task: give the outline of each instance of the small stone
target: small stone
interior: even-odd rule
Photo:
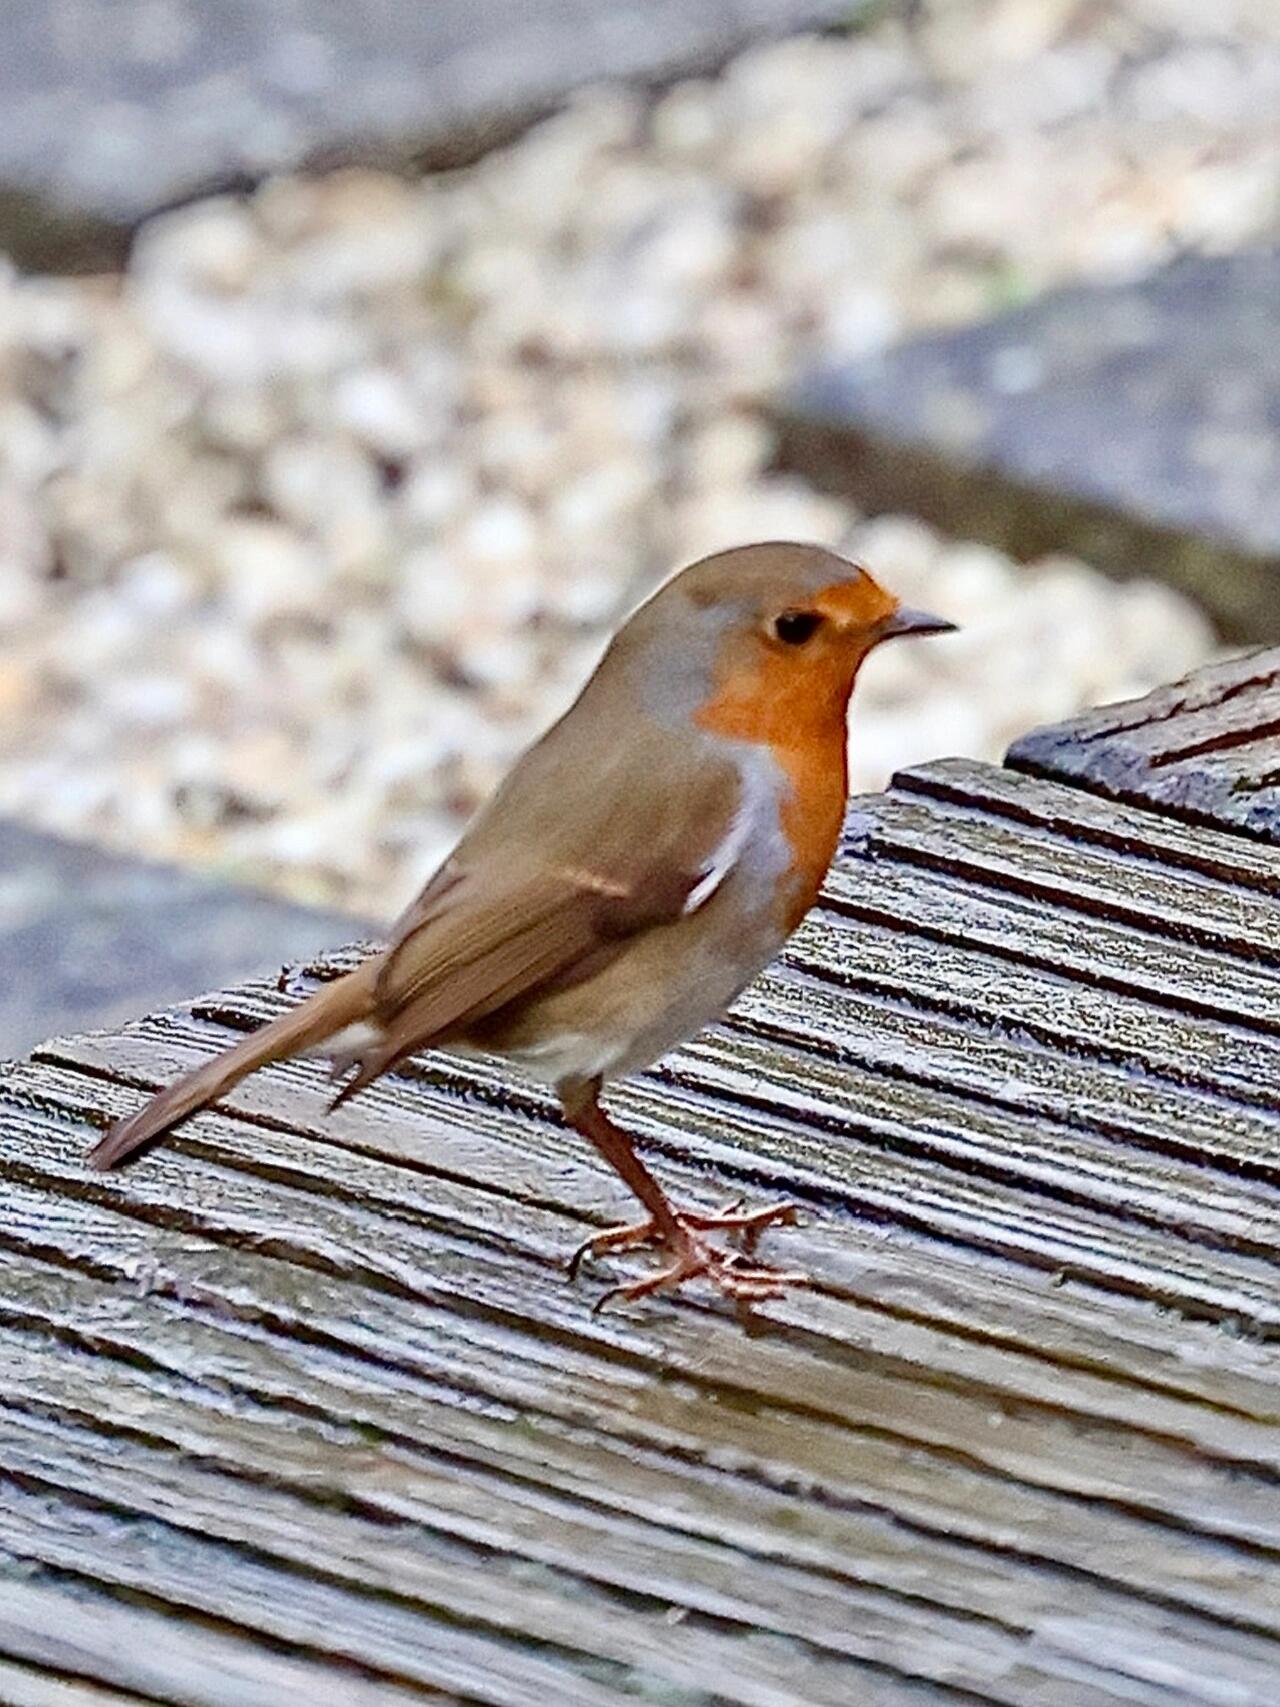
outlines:
[[[442,461],[433,457],[413,465],[401,491],[397,507],[409,527],[435,533],[463,510],[473,497],[474,483],[461,465]]]
[[[459,546],[468,557],[485,562],[512,562],[530,558],[536,543],[536,532],[527,508],[514,498],[494,498],[479,504],[462,530]]]
[[[333,401],[338,420],[370,449],[387,458],[407,458],[420,448],[424,437],[423,420],[407,383],[397,374],[385,368],[360,369],[343,377],[335,387]]]
[[[295,436],[282,439],[269,447],[262,464],[262,484],[265,496],[277,511],[297,527],[313,529],[320,533],[351,516],[376,509],[380,502],[379,478],[370,460],[353,441],[337,437],[326,438]]]
[[[695,160],[705,159],[718,139],[723,121],[719,113],[714,86],[703,80],[689,80],[678,84],[659,100],[650,118],[650,131],[655,147],[660,154]]]
[[[253,624],[284,615],[303,614],[312,606],[322,581],[321,566],[315,550],[281,524],[261,520],[239,519],[226,523],[212,542],[215,564],[224,581],[225,597],[239,617]]]
[[[685,450],[690,477],[701,487],[718,487],[743,483],[756,477],[767,463],[772,447],[772,437],[765,423],[757,416],[734,412],[709,421],[692,439]]]
[[[119,584],[122,599],[142,616],[148,619],[171,618],[188,607],[197,594],[196,579],[190,566],[163,552],[151,552],[121,566]]]
[[[455,562],[445,551],[432,547],[420,547],[406,554],[401,564],[396,593],[396,612],[406,631],[415,641],[427,646],[448,646],[474,611],[474,598]]]

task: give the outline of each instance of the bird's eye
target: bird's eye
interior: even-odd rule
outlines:
[[[776,617],[772,625],[776,638],[789,646],[800,646],[810,640],[822,624],[823,619],[820,613],[812,610],[787,610]]]

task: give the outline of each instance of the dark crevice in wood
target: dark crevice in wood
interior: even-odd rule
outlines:
[[[1152,753],[1147,760],[1148,768],[1153,771],[1172,766],[1187,760],[1246,747],[1280,735],[1280,717],[1269,721],[1261,722],[1245,729],[1220,731],[1193,742]]]
[[[1220,688],[1207,688],[1194,680],[1187,683],[1187,692],[1181,697],[1174,697],[1170,704],[1157,711],[1151,708],[1151,696],[1117,709],[1116,715],[1107,721],[1106,726],[1090,733],[1086,740],[1108,739],[1119,733],[1157,726],[1196,712],[1215,710],[1237,699],[1274,686],[1280,679],[1280,672],[1269,669]],[[1270,655],[1268,648],[1258,655]]]
[[[1098,897],[1041,875],[1023,878],[1013,869],[991,865],[941,846],[934,850],[911,846],[895,836],[891,822],[882,833],[878,827],[869,828],[860,858],[873,864],[882,861],[939,874],[992,895],[1012,895],[1051,909],[1065,920],[1073,915],[1086,919],[1096,919],[1142,938],[1196,947],[1228,959],[1223,972],[1229,974],[1232,957],[1252,966],[1261,964],[1280,973],[1280,954],[1268,955],[1263,949],[1218,927],[1169,918],[1126,902],[1122,896]],[[834,916],[862,917],[857,904],[843,894],[823,892],[821,908]],[[1066,978],[1077,974],[1061,962],[1025,951],[1016,957]],[[889,909],[880,909],[875,917],[901,931],[919,931],[919,927],[897,917]],[[1155,1001],[1161,1000],[1146,984],[1119,985],[1118,989]],[[1231,1009],[1206,1009],[1210,1017],[1220,1017]],[[962,938],[956,937],[957,946],[969,946]],[[1141,872],[1134,871],[1135,884],[1140,882]],[[945,820],[938,829],[945,833]]]
[[[1,1548],[0,1552],[24,1562],[27,1580],[76,1586],[128,1606],[134,1606],[170,1619],[180,1612],[183,1621],[220,1634],[247,1646],[259,1647],[283,1657],[315,1657],[334,1669],[334,1689],[339,1689],[342,1675],[394,1683],[400,1689],[434,1703],[442,1701],[440,1690],[375,1666],[358,1663],[340,1651],[305,1645],[259,1628],[247,1626],[232,1618],[220,1618],[189,1602],[175,1602],[156,1593],[134,1586],[111,1581],[76,1568],[47,1562],[32,1554],[21,1554],[10,1548]],[[454,1701],[466,1701],[456,1696],[445,1698]]]
[[[87,1669],[75,1669],[66,1662],[34,1661],[5,1652],[0,1653],[0,1665],[11,1673],[16,1670],[41,1683],[41,1698],[51,1707],[63,1707],[64,1693],[85,1692],[66,1702],[66,1707],[184,1707],[175,1696],[139,1692],[136,1686],[102,1682],[102,1677]],[[0,1579],[3,1573],[4,1557],[0,1550]],[[0,1691],[4,1688],[5,1677],[0,1674]],[[0,1693],[0,1702],[9,1707],[4,1697]]]
[[[1014,1043],[1033,1043],[1074,1061],[1103,1063],[1138,1072],[1163,1085],[1221,1096],[1227,1091],[1233,1099],[1271,1111],[1277,1106],[1271,1087],[1250,1085],[1241,1075],[1217,1079],[1191,1070],[1180,1074],[1168,1068],[1156,1072],[1136,1050],[1094,1042],[1089,1048],[1066,1032],[1024,1017],[1012,1019],[978,1009],[969,1001],[949,996],[940,990],[936,996],[882,978],[879,974],[861,974],[853,970],[834,967],[794,947],[785,952],[783,961],[835,989],[852,989],[867,997],[888,996],[903,1006],[922,1013],[936,1013],[973,1025],[989,1034]]]
[[[957,807],[974,820],[987,817],[1020,825],[1039,832],[1044,842],[1061,841],[1088,849],[1099,848],[1159,869],[1184,870],[1233,887],[1271,897],[1280,897],[1280,868],[1273,874],[1244,868],[1231,857],[1239,851],[1229,846],[1214,850],[1212,839],[1232,840],[1217,822],[1204,831],[1204,847],[1175,847],[1159,833],[1167,827],[1148,809],[1150,842],[1138,842],[1130,832],[1113,831],[1068,815],[1081,792],[1093,798],[1112,799],[1100,790],[1073,779],[1069,788],[1058,775],[1040,771],[1045,780],[1043,791],[1022,799],[1013,794],[998,798],[966,785],[962,777],[956,780],[944,765],[909,769],[894,775],[894,790]],[[1044,803],[1050,791],[1064,797],[1057,808]],[[1019,767],[1017,773],[1030,780],[1030,767]]]
[[[1186,1014],[1216,1022],[1231,1030],[1270,1038],[1280,1036],[1280,1011],[1274,1019],[1239,1012],[1225,996],[1220,1004],[1207,1001],[1184,987],[1166,992],[1122,974],[1113,975],[1098,967],[1074,967],[1037,951],[1030,940],[1016,949],[987,939],[975,944],[957,930],[902,919],[890,909],[870,902],[855,902],[847,896],[826,895],[822,907],[830,915],[876,926],[952,949],[969,949],[973,954],[1047,974],[1050,978],[1135,999],[1183,1018]],[[966,876],[960,864],[940,856],[935,859],[896,849],[893,857],[901,862]],[[1027,889],[1028,896],[1049,903],[1050,896]],[[1077,910],[1088,916],[1093,910],[1083,906]]]
[[[1102,800],[1119,802],[1131,808],[1157,810],[1160,816],[1175,820],[1192,828],[1224,833],[1224,822],[1213,810],[1192,805],[1163,795],[1154,803],[1145,793],[1140,783],[1130,787],[1089,773],[1082,773],[1071,777],[1071,786]],[[1035,780],[1061,785],[1062,771],[1054,762],[1012,749],[1005,761],[1010,770]],[[1275,838],[1267,829],[1251,824],[1246,820],[1232,819],[1228,832],[1263,848],[1275,849]]]

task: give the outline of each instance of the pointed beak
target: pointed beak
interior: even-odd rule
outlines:
[[[921,610],[905,606],[900,606],[878,625],[878,638],[883,640],[901,636],[925,636],[957,631],[957,625],[949,620]]]

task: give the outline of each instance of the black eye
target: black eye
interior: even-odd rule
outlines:
[[[799,646],[811,639],[823,622],[822,614],[809,610],[787,610],[774,619],[773,628],[776,637],[787,645]]]

